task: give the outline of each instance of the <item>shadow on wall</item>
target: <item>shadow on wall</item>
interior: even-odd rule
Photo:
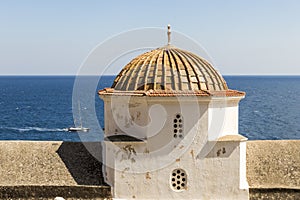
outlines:
[[[89,142],[85,143],[63,142],[57,151],[57,153],[60,157],[69,171],[72,176],[78,185],[106,185],[103,178],[102,173],[102,165],[101,161],[102,155],[102,146],[100,142]],[[90,154],[87,148],[92,151],[99,155],[97,158]]]
[[[230,157],[233,151],[237,148],[238,148],[240,143],[238,142],[207,142],[200,152],[197,156],[197,159],[210,158],[218,158],[216,157],[222,158],[226,158]]]

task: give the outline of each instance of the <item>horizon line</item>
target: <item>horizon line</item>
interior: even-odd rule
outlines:
[[[71,77],[78,76],[116,76],[119,74],[111,74],[97,75],[87,74],[83,75],[71,74],[0,74],[0,77],[11,76],[25,77],[34,76],[41,76],[39,77],[46,76],[73,76]],[[300,74],[220,74],[223,76],[300,76]]]

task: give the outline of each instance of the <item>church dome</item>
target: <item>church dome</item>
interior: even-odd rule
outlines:
[[[190,52],[178,48],[171,45],[166,45],[166,46],[147,52],[131,60],[121,71],[116,77],[112,86],[113,90],[126,91],[146,91],[150,90],[185,91],[195,91],[199,90],[206,91],[223,91],[228,90],[227,84],[223,78],[208,61]]]

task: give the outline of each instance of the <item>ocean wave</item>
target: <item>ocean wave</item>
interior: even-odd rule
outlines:
[[[14,131],[25,132],[33,131],[44,132],[64,132],[69,130],[66,128],[50,128],[34,127],[26,127],[22,128],[12,127],[1,127],[1,129],[16,130]]]

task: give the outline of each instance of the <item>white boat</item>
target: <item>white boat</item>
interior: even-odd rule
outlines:
[[[70,132],[88,132],[89,130],[89,128],[81,127],[70,127],[66,129]]]
[[[91,129],[82,126],[82,122],[80,108],[80,102],[78,102],[79,116],[80,122],[80,126],[78,127],[71,127],[67,128],[67,131],[72,132],[87,132]]]

